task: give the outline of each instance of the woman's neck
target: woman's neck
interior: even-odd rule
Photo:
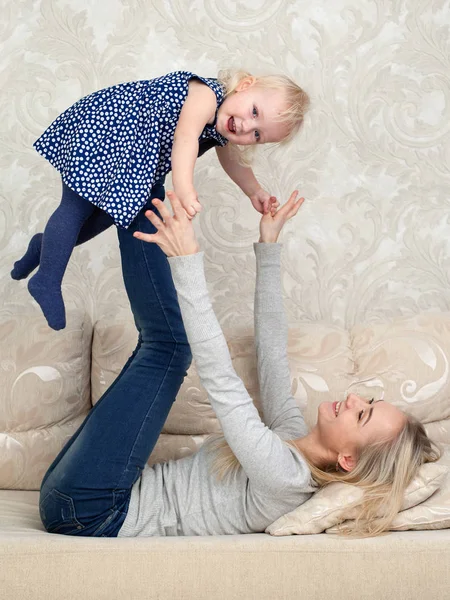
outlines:
[[[334,465],[337,460],[337,456],[330,450],[324,448],[317,436],[314,428],[312,431],[302,438],[299,438],[294,441],[296,447],[305,457],[310,463],[317,467],[322,469],[330,465]]]

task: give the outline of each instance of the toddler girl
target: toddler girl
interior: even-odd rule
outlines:
[[[107,88],[84,97],[60,115],[33,145],[61,173],[63,184],[61,203],[49,220],[43,234],[35,234],[23,258],[15,263],[11,276],[15,279],[24,279],[39,265],[39,270],[28,282],[28,290],[40,306],[50,327],[56,330],[65,328],[65,311],[61,290],[62,279],[74,246],[90,239],[114,223],[126,229],[147,201],[154,183],[163,181],[166,174],[172,170],[173,187],[185,210],[191,218],[202,208],[192,179],[196,158],[215,145],[221,166],[250,199],[254,207],[261,213],[268,205],[270,194],[261,187],[250,168],[244,164],[236,147],[285,141],[299,129],[309,102],[307,94],[286,76],[255,77],[245,72],[225,73],[220,80],[204,78],[187,71],[178,71],[155,79],[125,83]]]

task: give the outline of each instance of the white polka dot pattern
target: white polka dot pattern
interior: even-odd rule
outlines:
[[[217,80],[200,77],[188,71],[178,71],[155,79],[124,83],[101,90],[82,98],[58,117],[35,143],[34,147],[61,173],[63,181],[78,194],[106,212],[113,218],[116,224],[126,228],[145,204],[154,183],[165,176],[171,169],[171,154],[174,134],[181,110],[187,96],[189,79],[197,78],[210,87],[216,95],[218,109],[224,98],[224,90]],[[215,130],[215,123],[205,127],[198,141],[213,140],[216,145],[224,146],[228,141]]]

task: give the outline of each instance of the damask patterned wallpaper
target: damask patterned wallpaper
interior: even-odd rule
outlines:
[[[128,80],[151,78],[179,68],[214,77],[220,67],[244,66],[255,73],[282,72],[292,77],[310,93],[313,105],[302,132],[288,147],[260,148],[253,166],[264,187],[284,201],[296,186],[307,200],[298,217],[286,226],[283,285],[290,320],[322,321],[347,326],[362,322],[383,321],[395,316],[450,309],[450,0],[196,0],[13,0],[1,0],[1,108],[0,251],[1,300],[0,319],[40,313],[22,283],[8,278],[12,264],[25,249],[31,235],[41,230],[59,201],[60,181],[56,171],[32,149],[32,143],[59,113],[82,96],[103,87]],[[254,280],[253,242],[258,236],[258,215],[248,200],[221,170],[213,150],[196,163],[196,185],[205,208],[195,223],[207,260],[207,275],[220,322],[227,328],[251,324]],[[67,309],[85,305],[95,319],[105,315],[122,319],[129,311],[121,279],[117,240],[112,229],[74,252],[63,286]]]

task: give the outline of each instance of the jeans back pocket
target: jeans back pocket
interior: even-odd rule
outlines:
[[[42,522],[49,533],[76,534],[83,530],[84,526],[77,520],[73,499],[69,496],[60,492],[55,488],[48,492],[40,501],[40,515]]]

